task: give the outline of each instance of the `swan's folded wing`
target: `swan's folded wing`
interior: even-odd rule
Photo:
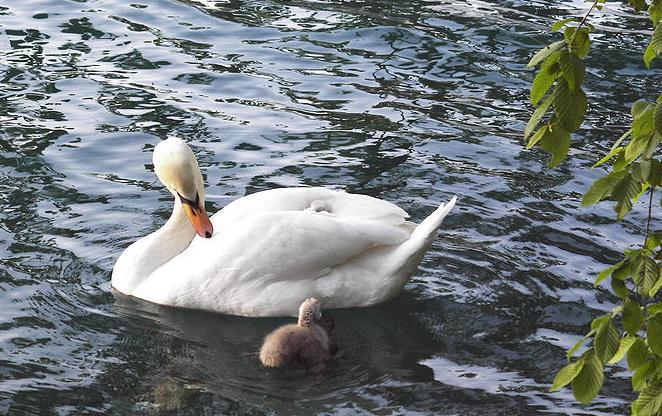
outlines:
[[[330,208],[330,213],[338,217],[352,219],[358,219],[382,221],[397,225],[404,223],[409,216],[403,209],[389,202],[368,196],[357,194],[351,194],[343,192],[336,192],[328,201]]]
[[[218,276],[233,274],[234,278],[249,279],[254,282],[263,281],[313,279],[321,276],[333,268],[339,266],[368,249],[375,246],[400,244],[410,236],[411,228],[403,225],[397,225],[388,221],[367,219],[339,217],[325,212],[311,212],[281,211],[251,215],[223,230],[219,230],[211,240],[198,239],[187,249],[206,259],[206,263],[215,268],[214,273]]]
[[[349,218],[371,220],[380,220],[396,225],[401,224],[409,217],[407,213],[396,205],[379,199],[364,195],[354,194],[319,187],[301,188],[284,188],[268,190],[243,197],[232,202],[211,218],[215,229],[221,229],[248,217],[262,213],[282,211],[311,211],[326,212],[340,218]]]

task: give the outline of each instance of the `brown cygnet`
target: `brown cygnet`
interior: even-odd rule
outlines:
[[[329,332],[334,328],[333,320],[329,317],[323,317],[320,302],[312,297],[302,303],[299,309],[298,323],[285,325],[275,330],[266,336],[259,355],[261,363],[267,367],[281,367],[294,363],[300,363],[310,368],[326,364],[331,358]]]

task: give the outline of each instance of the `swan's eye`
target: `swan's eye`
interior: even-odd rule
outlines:
[[[180,193],[176,191],[181,203],[184,204],[189,205],[193,210],[198,209],[199,205],[199,197],[196,192],[196,198],[197,202],[195,203],[188,199],[183,197]]]

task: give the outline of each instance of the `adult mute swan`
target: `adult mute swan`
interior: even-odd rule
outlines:
[[[247,316],[297,316],[299,305],[307,298],[316,297],[329,309],[373,305],[392,298],[400,292],[407,280],[416,270],[443,219],[455,204],[456,197],[442,205],[418,225],[407,221],[408,214],[397,206],[375,198],[322,188],[286,188],[263,191],[237,199],[209,218],[204,208],[205,190],[196,158],[189,147],[179,138],[169,138],[156,145],[153,156],[155,172],[160,180],[175,197],[174,209],[168,221],[161,228],[130,245],[120,256],[113,269],[112,286],[118,291],[159,304]]]

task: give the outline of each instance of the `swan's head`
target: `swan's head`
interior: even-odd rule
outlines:
[[[322,311],[320,302],[314,298],[309,298],[304,301],[300,306],[299,311],[298,323],[300,326],[304,326],[308,327],[315,323],[319,322],[322,317]]]
[[[205,209],[205,196],[203,180],[196,158],[187,144],[179,138],[172,137],[159,143],[154,150],[153,157],[154,169],[160,180],[175,197],[180,201],[185,212],[198,235],[204,238],[210,238],[213,233],[213,228]]]

